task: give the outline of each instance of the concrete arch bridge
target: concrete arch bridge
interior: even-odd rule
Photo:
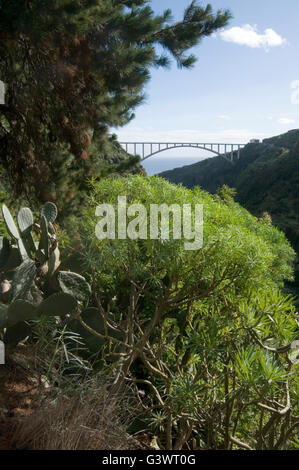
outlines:
[[[211,152],[215,156],[221,156],[232,163],[240,158],[240,151],[246,144],[230,143],[196,143],[192,142],[188,143],[166,142],[120,142],[120,143],[126,152],[136,156],[138,154],[141,158],[141,162],[164,151],[177,148],[195,148]]]

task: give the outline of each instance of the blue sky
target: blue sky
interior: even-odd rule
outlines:
[[[298,58],[299,30],[298,26],[299,10],[299,0],[249,0],[210,0],[214,10],[229,8],[234,16],[227,28],[213,37],[207,38],[193,51],[199,59],[192,70],[179,70],[174,62],[170,70],[161,69],[152,71],[152,78],[146,88],[146,102],[136,109],[136,118],[126,126],[115,131],[121,141],[135,141],[226,142],[246,143],[252,137],[263,138],[282,133],[299,126],[299,73]],[[189,4],[189,0],[153,0],[151,4],[154,11],[159,13],[170,6],[176,19],[180,18],[185,7]],[[180,156],[180,151],[165,152],[169,157]],[[189,151],[190,156],[194,156],[194,151]]]

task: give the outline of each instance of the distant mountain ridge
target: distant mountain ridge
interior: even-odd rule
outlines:
[[[180,183],[189,188],[198,185],[213,194],[224,184],[237,189],[237,201],[255,215],[259,216],[264,212],[268,212],[271,216],[274,224],[281,228],[285,232],[295,249],[299,252],[299,128],[281,135],[263,140],[261,143],[249,143],[240,151],[240,158],[233,165],[222,157],[215,157],[193,164],[161,173],[160,176],[174,183]]]

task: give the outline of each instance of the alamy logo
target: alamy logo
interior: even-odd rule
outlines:
[[[5,85],[0,79],[0,104],[5,104]]]
[[[5,347],[4,343],[0,340],[0,365],[4,365],[5,363]]]
[[[150,204],[149,215],[145,206],[141,204],[132,204],[127,207],[127,200],[126,196],[118,196],[117,211],[112,204],[101,204],[96,207],[95,215],[102,218],[97,224],[95,230],[96,237],[101,240],[108,239],[118,239],[123,240],[128,238],[132,240],[140,239],[147,240],[145,239],[178,240],[180,239],[189,240],[184,242],[184,246],[185,250],[197,250],[203,247],[203,205],[199,204],[195,204],[193,214],[191,204],[183,204],[182,208],[179,204],[166,205],[168,204]]]

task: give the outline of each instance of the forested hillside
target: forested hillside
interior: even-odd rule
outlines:
[[[213,194],[224,184],[237,189],[236,199],[254,215],[259,216],[266,212],[270,214],[274,224],[283,229],[297,251],[299,251],[299,132],[297,129],[275,137],[266,139],[261,144],[249,144],[241,150],[240,159],[233,165],[222,157],[216,157],[194,164],[162,173],[161,176],[175,183],[180,183],[189,188],[199,185]]]

